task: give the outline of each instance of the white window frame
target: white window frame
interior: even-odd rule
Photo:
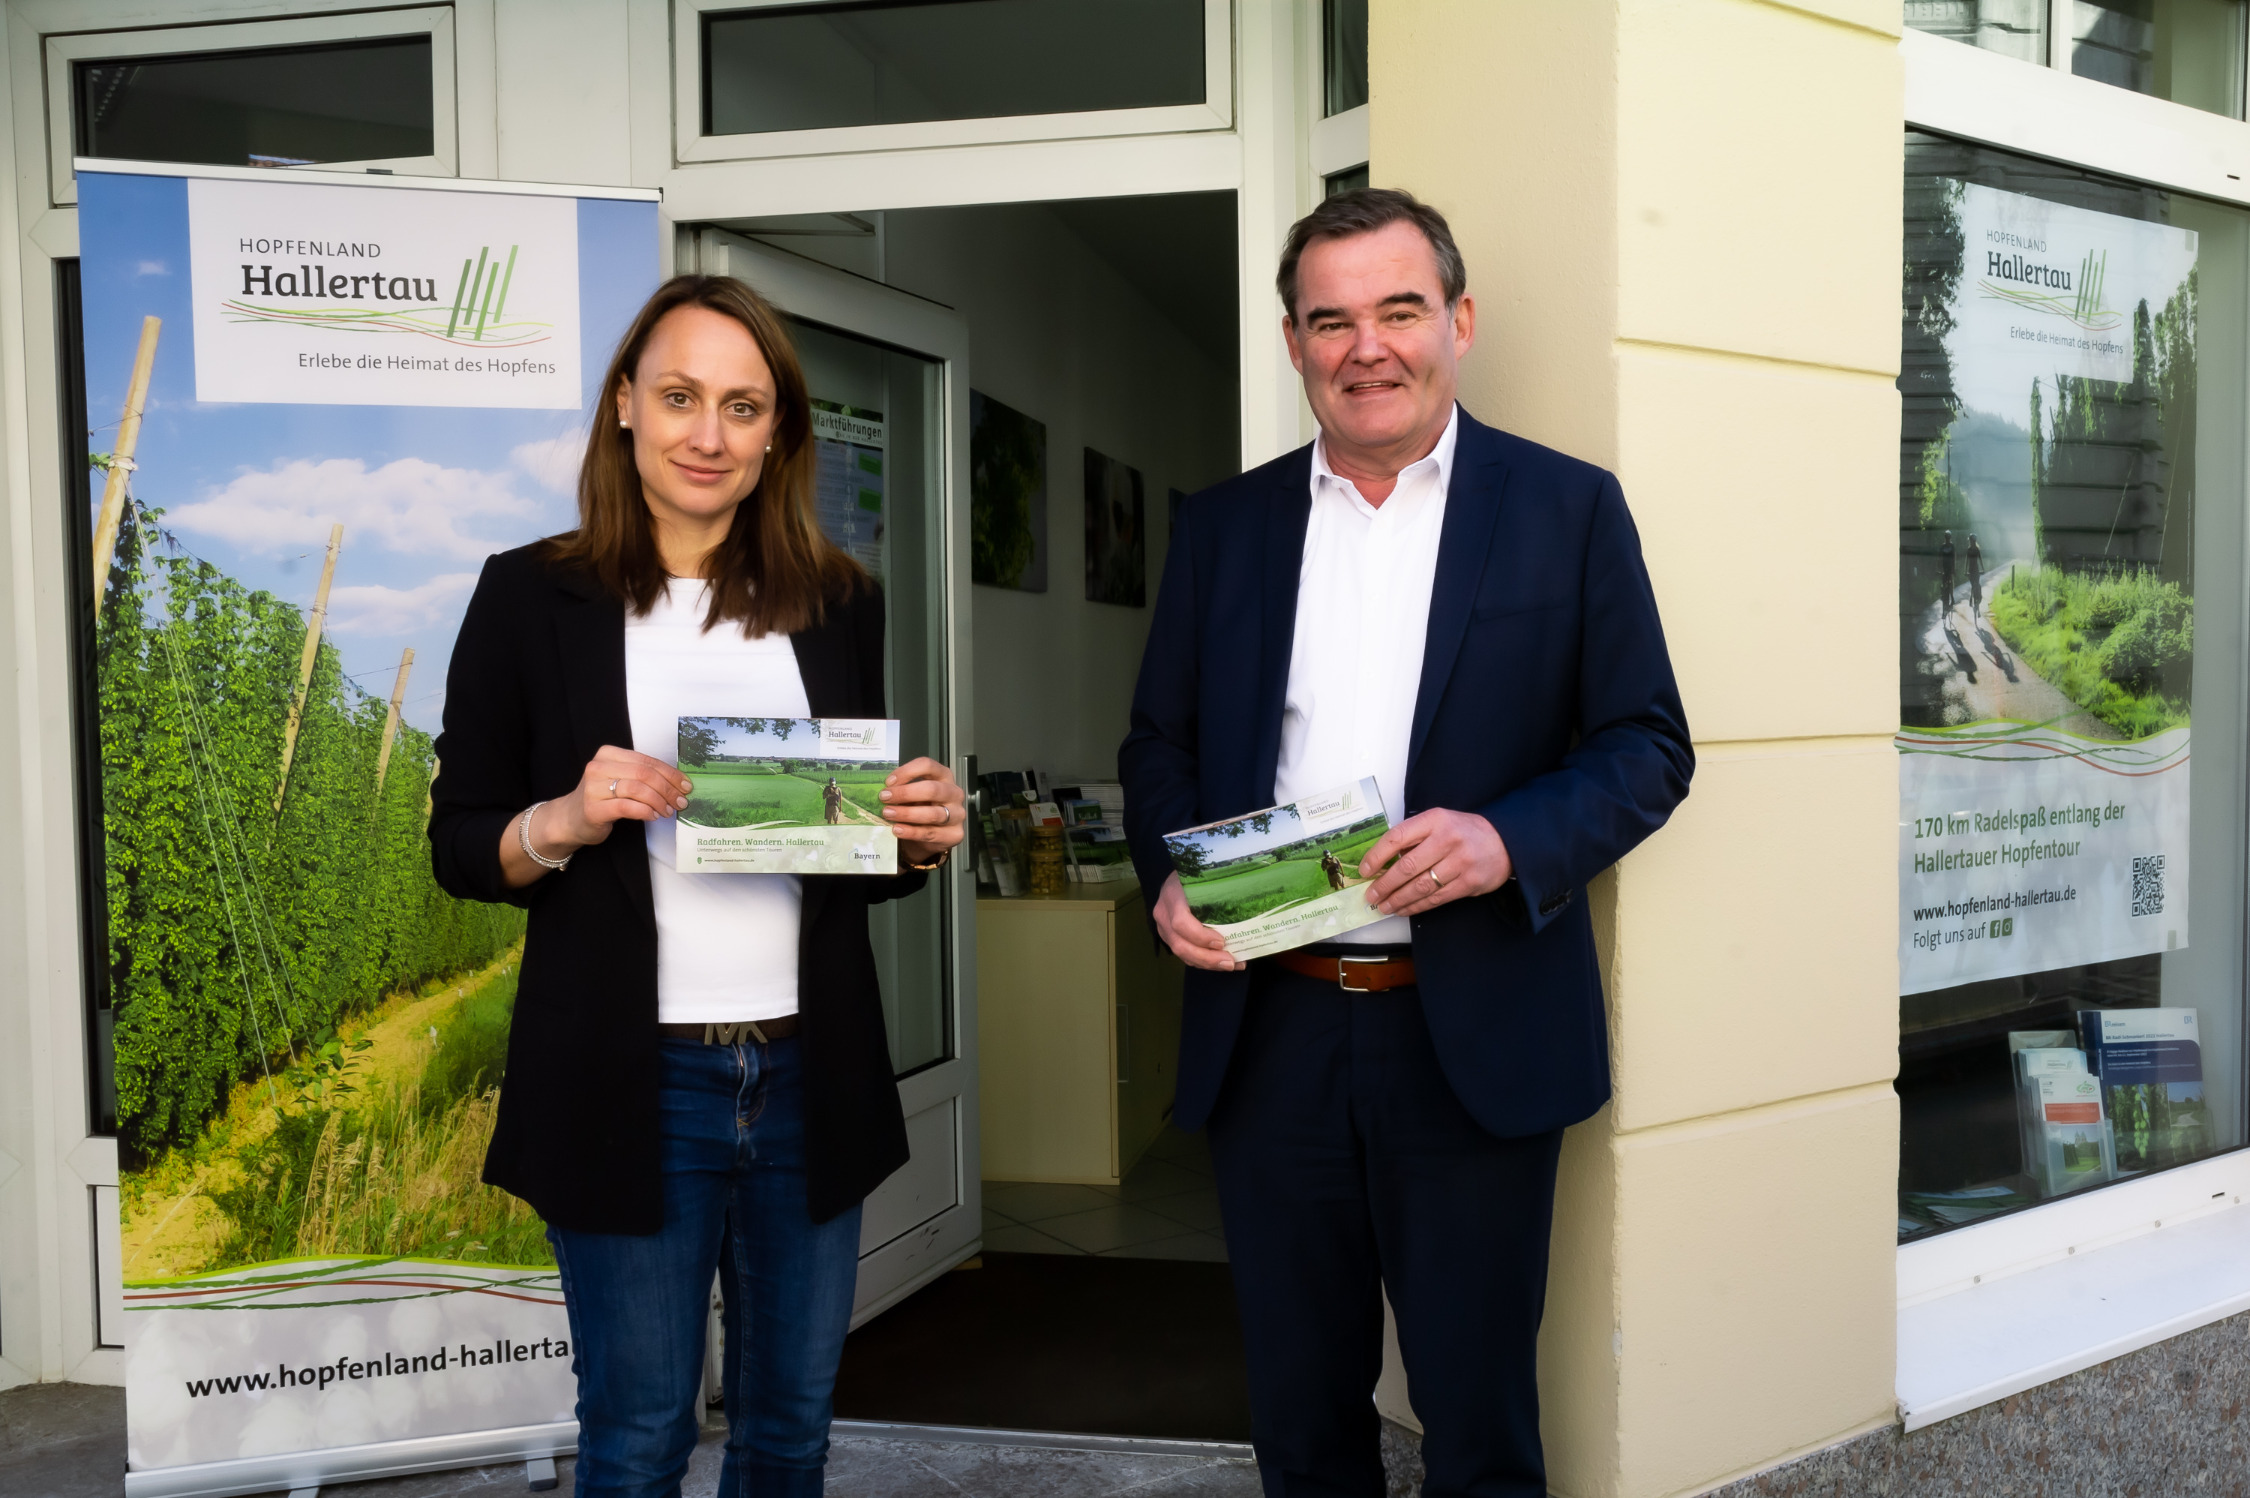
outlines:
[[[2062,68],[2012,58],[1955,40],[1907,29],[1899,44],[1905,73],[1905,125],[2135,181],[2250,207],[2250,124],[2076,76]],[[1902,1309],[2238,1206],[2250,1197],[2250,1147],[1899,1245],[1897,1295]],[[2056,0],[2050,14],[2051,39],[2069,0]]]
[[[52,34],[44,37],[49,191],[53,206],[72,206],[78,201],[74,171],[74,63],[116,57],[173,56],[427,35],[431,42],[433,125],[433,155],[317,164],[320,171],[387,170],[400,175],[457,176],[459,155],[453,7],[441,5],[284,20],[231,22],[137,30]]]
[[[2046,15],[2047,66],[2068,75],[2072,73],[2072,49],[2075,43],[2072,24],[2075,18],[2074,0],[2047,0]],[[2246,74],[2250,74],[2250,47],[2245,47],[2245,54],[2236,57],[2234,77],[2238,94],[2245,88]],[[2250,94],[2245,94],[2241,101],[2246,113],[2250,113]]]
[[[1324,181],[1335,174],[1368,165],[1370,158],[1369,140],[1371,105],[1364,105],[1335,115],[1327,116],[1314,123],[1311,134],[1310,153],[1314,174]]]
[[[704,115],[702,38],[704,15],[764,8],[797,8],[820,0],[672,0],[675,102],[673,113],[675,162],[685,164],[1022,142],[1231,130],[1234,124],[1232,20],[1230,0],[1204,0],[1205,101],[1199,104],[710,136],[700,133]]]

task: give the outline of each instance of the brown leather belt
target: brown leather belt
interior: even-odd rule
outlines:
[[[656,1027],[663,1038],[713,1045],[732,1045],[742,1041],[763,1044],[796,1036],[799,1029],[799,1015],[793,1014],[762,1020],[725,1023],[661,1023]]]
[[[1273,955],[1269,960],[1290,971],[1315,980],[1332,983],[1348,992],[1378,993],[1416,985],[1416,967],[1412,958],[1323,956],[1301,951],[1289,951]]]

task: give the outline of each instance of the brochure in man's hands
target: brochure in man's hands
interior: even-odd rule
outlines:
[[[895,720],[721,717],[678,719],[678,765],[692,783],[688,806],[678,814],[676,866],[683,873],[895,874],[897,870],[896,835],[882,817],[881,789],[899,762],[899,723]]]
[[[1383,917],[1368,901],[1358,866],[1389,826],[1375,779],[1369,778],[1261,811],[1166,835],[1165,840],[1193,915],[1225,936],[1230,954],[1244,960],[1334,938]]]

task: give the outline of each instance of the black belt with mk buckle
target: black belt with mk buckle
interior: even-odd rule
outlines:
[[[663,1038],[712,1045],[731,1045],[747,1042],[762,1044],[793,1037],[799,1032],[799,1015],[792,1014],[756,1021],[689,1023],[661,1023],[656,1027]]]

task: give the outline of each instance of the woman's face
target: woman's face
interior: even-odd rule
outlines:
[[[757,484],[776,423],[776,383],[761,348],[743,324],[708,308],[690,305],[673,309],[656,323],[637,365],[621,385],[617,397],[617,418],[631,428],[636,462],[647,503],[658,520],[697,529],[729,516]]]

